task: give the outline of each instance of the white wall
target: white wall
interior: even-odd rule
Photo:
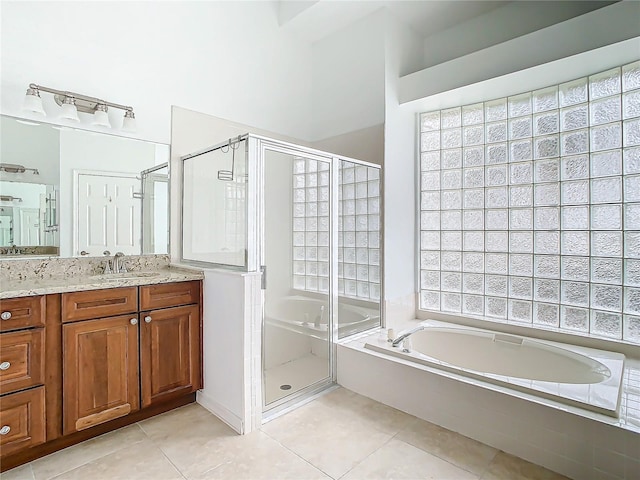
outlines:
[[[400,102],[405,103],[440,93],[554,61],[640,36],[640,1],[624,1],[612,5],[488,48],[465,55],[403,77],[400,81]],[[466,39],[462,36],[460,43],[464,44],[466,40],[471,42],[474,38]],[[637,57],[640,51],[629,52]]]
[[[21,106],[27,86],[31,82],[64,90],[70,90],[134,107],[138,125],[137,138],[166,143],[170,140],[171,105],[178,105],[302,138],[310,136],[311,48],[278,27],[277,11],[270,2],[251,1],[245,2],[64,2],[3,2],[0,28],[1,52],[0,113],[23,117]],[[50,95],[42,93],[50,117],[58,111]],[[122,113],[111,108],[112,123],[121,123]]]
[[[384,160],[384,124],[381,124],[326,138],[312,143],[314,148],[348,157],[373,163],[383,166]]]
[[[387,326],[391,326],[414,315],[415,269],[415,154],[415,115],[411,110],[400,105],[398,99],[398,85],[401,72],[411,70],[421,61],[422,51],[421,38],[413,31],[390,14],[385,25],[387,29],[385,48],[386,63],[385,80],[385,142],[384,146],[385,158],[384,181],[384,293]]]
[[[358,21],[313,44],[312,51],[312,80],[313,84],[311,117],[312,121],[312,140],[316,141],[381,124],[384,120],[384,10],[379,10]]]
[[[255,328],[261,318],[260,311],[260,274],[244,274],[221,270],[205,270],[205,278],[203,284],[204,305],[203,310],[203,389],[199,391],[197,401],[226,422],[239,433],[247,433],[260,423],[262,410],[254,407],[261,404],[260,347],[261,331]]]
[[[507,3],[503,6],[442,31],[436,33],[424,39],[424,62],[423,69],[504,42],[580,15],[612,3],[607,1],[548,1],[544,2],[519,0]]]

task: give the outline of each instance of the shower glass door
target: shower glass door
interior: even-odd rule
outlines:
[[[332,277],[331,186],[332,158],[314,154],[274,142],[263,141],[261,145],[262,173],[262,244],[261,261],[265,269],[263,335],[263,406],[265,411],[278,407],[297,397],[325,387],[332,382],[332,299],[331,295]]]

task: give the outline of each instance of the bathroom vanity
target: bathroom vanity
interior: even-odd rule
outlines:
[[[4,285],[0,301],[0,457],[3,471],[73,444],[194,401],[196,392],[202,385],[201,306],[202,274],[165,269],[145,276],[128,275],[123,277],[93,276],[64,285],[61,280],[37,281],[28,289],[18,290]]]

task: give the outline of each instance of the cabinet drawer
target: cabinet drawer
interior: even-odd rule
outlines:
[[[0,397],[0,449],[3,456],[43,443],[45,439],[45,391],[44,386],[29,390]]]
[[[0,300],[0,331],[5,331],[37,326],[44,326],[45,322],[45,310],[44,306],[45,296],[29,296],[16,298]]]
[[[180,282],[165,284],[161,284],[145,286],[140,287],[140,310],[149,310],[191,304],[200,302],[200,281],[194,281]]]
[[[97,290],[66,293],[62,294],[62,321],[65,322],[105,317],[137,312],[138,308],[138,304],[137,287],[118,288]]]
[[[4,333],[0,335],[0,394],[3,394],[42,384],[44,380],[44,329],[40,328],[32,330]]]

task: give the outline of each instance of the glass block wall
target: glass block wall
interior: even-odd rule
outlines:
[[[309,159],[297,158],[293,164],[293,274],[292,286],[296,289],[324,293],[329,293],[329,284],[330,260],[329,256],[330,234],[330,172],[329,163]]]
[[[345,296],[363,299],[380,300],[380,294],[380,169],[359,165],[344,160],[340,162],[339,181],[339,207],[338,293]]]
[[[420,271],[420,308],[557,328],[640,343],[640,62],[634,63],[554,86],[514,96],[421,115]]]
[[[338,195],[339,199],[338,252],[338,294],[354,298],[380,300],[380,198],[379,170],[345,161],[340,161]],[[329,235],[330,173],[328,164],[301,158],[294,161],[293,186],[294,205],[293,216],[293,289],[325,293],[329,292]]]

